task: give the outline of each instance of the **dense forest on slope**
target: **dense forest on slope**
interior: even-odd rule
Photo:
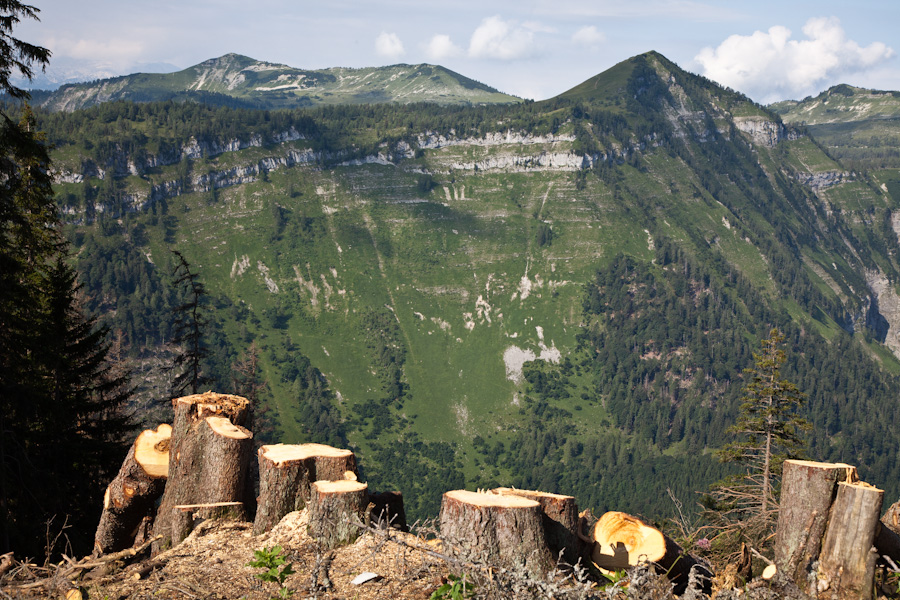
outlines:
[[[898,202],[862,174],[815,187],[807,183],[838,164],[811,139],[750,101],[651,54],[629,60],[552,101],[486,107],[342,106],[285,111],[259,111],[174,102],[114,102],[71,113],[37,113],[56,149],[57,191],[91,308],[119,333],[137,368],[147,402],[165,403],[175,305],[170,248],[184,253],[205,284],[209,388],[230,391],[234,367],[252,344],[259,349],[260,402],[266,407],[263,441],[318,441],[349,446],[358,452],[373,489],[401,488],[414,517],[433,515],[442,489],[507,484],[575,494],[583,505],[665,516],[673,510],[667,487],[690,508],[701,490],[727,472],[712,455],[735,416],[744,370],[763,335],[777,325],[789,338],[787,375],[809,396],[808,417],[815,425],[809,457],[858,463],[866,479],[897,495],[898,413],[893,409],[900,364],[883,342],[897,331],[873,299],[870,279],[898,282],[900,248],[891,224]]]

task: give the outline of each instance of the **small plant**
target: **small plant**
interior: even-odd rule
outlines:
[[[254,551],[255,559],[247,563],[249,567],[266,569],[264,572],[255,574],[257,578],[265,582],[277,583],[280,587],[277,598],[286,599],[292,595],[293,591],[284,586],[285,579],[294,572],[292,568],[292,563],[285,564],[285,559],[282,555],[283,550],[281,546],[277,545],[272,547]]]
[[[448,581],[436,589],[431,595],[429,600],[462,600],[474,597],[474,584],[466,582],[465,575],[459,577],[452,575],[448,575]]]

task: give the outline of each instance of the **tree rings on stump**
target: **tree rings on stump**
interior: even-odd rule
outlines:
[[[355,457],[352,451],[319,444],[286,445],[277,444],[261,446],[258,453],[260,490],[254,529],[255,535],[270,529],[286,514],[305,507],[310,497],[310,483],[320,480],[357,480],[357,467]]]
[[[160,424],[156,430],[149,429],[140,433],[125,458],[119,472],[107,488],[104,497],[103,510],[95,535],[94,551],[98,554],[113,552],[131,547],[143,521],[152,511],[158,499],[163,493],[168,473],[169,447],[172,430],[169,424]]]
[[[538,491],[524,490],[513,488],[496,488],[493,492],[502,495],[511,495],[520,496],[538,502],[541,508],[543,525],[547,544],[554,558],[559,558],[561,552],[564,560],[573,565],[577,562],[580,555],[579,542],[576,532],[578,525],[578,508],[574,497]]]
[[[542,519],[540,504],[534,500],[514,495],[504,495],[457,490],[446,492],[443,496],[440,517],[440,531],[448,551],[471,561],[508,568],[523,567],[535,577],[544,577],[554,566],[556,562],[547,546]]]

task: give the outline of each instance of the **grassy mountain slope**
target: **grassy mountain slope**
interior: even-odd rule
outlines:
[[[631,59],[551,101],[494,107],[347,106],[268,114],[193,105],[113,103],[70,114],[40,114],[56,149],[61,204],[68,214],[92,308],[109,315],[149,374],[162,360],[170,327],[166,310],[177,303],[167,290],[169,247],[182,251],[210,290],[212,374],[228,388],[230,366],[255,342],[270,391],[264,394],[279,440],[346,439],[364,456],[374,488],[402,488],[416,515],[433,513],[444,488],[509,483],[578,495],[584,506],[666,514],[666,487],[687,502],[724,472],[710,452],[726,440],[752,350],[773,324],[789,333],[790,374],[810,393],[809,415],[818,426],[810,448],[813,458],[850,461],[893,494],[898,467],[885,460],[900,450],[895,405],[898,319],[895,311],[898,245],[893,225],[896,201],[860,176],[829,177],[839,167],[812,139],[746,98],[683,71],[660,55],[651,53]]]
[[[444,105],[469,104],[517,103],[521,100],[439,66],[422,64],[354,69],[340,68],[305,70],[278,64],[263,62],[235,54],[227,54],[175,73],[165,74],[150,74],[142,73],[85,83],[66,85],[48,95],[40,95],[40,103],[48,109],[70,111],[108,101],[127,100],[142,102],[174,99],[199,101],[221,105],[255,108],[290,108],[328,104],[351,104],[431,102]]]

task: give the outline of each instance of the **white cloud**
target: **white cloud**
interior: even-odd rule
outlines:
[[[579,46],[590,47],[595,47],[605,41],[605,35],[594,26],[586,26],[581,28],[572,35],[572,42]]]
[[[842,82],[840,78],[878,66],[894,55],[894,51],[882,42],[874,42],[865,47],[847,38],[839,20],[832,18],[811,18],[802,29],[808,40],[791,40],[791,31],[783,26],[773,26],[767,32],[757,31],[748,36],[732,35],[715,48],[705,47],[695,58],[703,67],[704,75],[722,84],[739,90],[762,102],[768,102],[788,98],[798,99],[815,92],[825,86]]]
[[[489,58],[503,60],[513,60],[530,56],[533,50],[534,34],[533,29],[521,27],[513,22],[504,21],[498,16],[485,18],[472,35],[468,52],[469,56],[473,58]]]
[[[432,37],[426,48],[426,53],[430,60],[437,61],[458,56],[462,54],[462,49],[451,41],[450,35],[439,34]]]
[[[375,50],[378,55],[393,60],[399,59],[405,52],[403,44],[399,37],[394,33],[390,33],[382,31],[375,41]]]

